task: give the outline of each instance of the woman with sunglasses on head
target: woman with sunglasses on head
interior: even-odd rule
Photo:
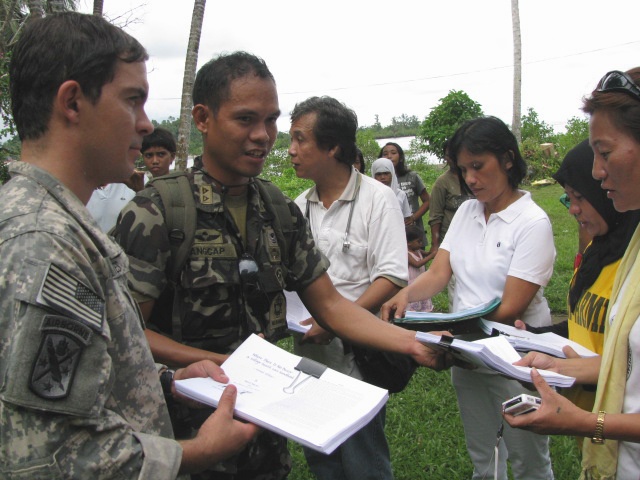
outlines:
[[[582,479],[638,479],[640,475],[640,324],[637,320],[640,316],[640,229],[636,229],[618,269],[606,318],[603,357],[558,359],[537,353],[530,353],[516,364],[552,370],[574,377],[579,384],[598,383],[593,413],[581,409],[552,390],[534,369],[531,377],[542,399],[541,407],[535,412],[516,417],[504,415],[510,425],[540,433],[574,435],[591,437],[591,441],[583,442]],[[620,212],[640,209],[640,67],[625,72],[615,71],[606,74],[592,93],[584,102],[583,110],[590,115],[590,142],[595,153],[592,173],[613,201],[615,209]]]
[[[494,321],[512,324],[518,317],[535,327],[551,325],[551,314],[542,292],[552,274],[555,255],[551,225],[545,212],[533,202],[530,194],[518,188],[526,173],[526,164],[519,151],[516,139],[505,123],[495,117],[482,117],[464,123],[449,141],[449,154],[455,168],[462,180],[462,186],[475,196],[460,205],[429,269],[382,306],[382,318],[387,321],[395,310],[395,317],[402,317],[408,303],[431,297],[445,288],[453,274],[457,280],[453,295],[453,312],[485,303],[497,297],[501,298],[501,304],[488,318]],[[502,423],[501,402],[522,392],[522,386],[514,380],[510,380],[487,369],[467,370],[455,366],[452,370],[452,381],[457,394],[469,454],[474,466],[473,479],[487,478],[494,469],[494,460],[498,462],[498,479],[507,480],[507,458],[509,458],[514,479],[547,480],[553,478],[547,438],[505,427],[499,447],[498,461],[494,456],[496,432]]]
[[[579,229],[592,239],[587,245],[571,281],[568,297],[568,320],[543,329],[528,328],[533,332],[540,333],[551,331],[570,339],[601,355],[603,350],[607,308],[611,295],[614,279],[622,257],[640,220],[640,211],[617,212],[607,194],[600,186],[600,182],[592,177],[592,171],[594,154],[587,139],[579,144],[567,153],[560,167],[553,177],[564,189],[567,196],[569,213],[575,217],[579,224]],[[563,391],[563,395],[582,408],[591,410],[595,399],[595,385],[578,385]],[[582,437],[578,443],[582,446]]]

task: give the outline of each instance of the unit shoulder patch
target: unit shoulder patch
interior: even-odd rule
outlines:
[[[29,382],[30,389],[41,398],[50,399],[61,399],[69,396],[80,358],[86,346],[90,344],[93,333],[91,329],[85,325],[68,317],[56,315],[46,315],[41,326],[41,342],[34,361]]]

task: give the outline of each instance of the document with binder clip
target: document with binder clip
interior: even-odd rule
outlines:
[[[367,424],[385,404],[388,398],[388,391],[340,373],[310,359],[292,354],[253,334],[221,365],[238,392],[235,411],[237,417],[282,435],[296,442],[322,453],[329,454],[354,433]],[[176,390],[181,394],[205,404],[216,407],[226,385],[216,382],[210,378],[194,378],[175,382]]]

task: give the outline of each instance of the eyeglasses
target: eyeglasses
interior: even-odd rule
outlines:
[[[615,70],[607,73],[599,82],[596,91],[601,92],[621,92],[626,93],[632,96],[637,100],[640,101],[640,88],[628,74]]]

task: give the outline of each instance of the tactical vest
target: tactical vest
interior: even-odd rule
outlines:
[[[286,303],[282,291],[285,285],[289,248],[294,230],[292,215],[286,198],[278,188],[268,181],[255,179],[254,184],[265,208],[264,215],[260,215],[262,241],[256,260],[259,265],[256,284],[247,287],[239,277],[238,262],[242,253],[228,243],[218,246],[197,235],[198,215],[193,186],[186,172],[175,172],[151,180],[148,185],[153,186],[159,195],[160,205],[156,196],[146,189],[141,193],[151,199],[163,213],[170,241],[170,255],[165,271],[169,285],[156,302],[151,317],[152,323],[176,341],[207,350],[224,353],[235,346],[250,333],[262,331],[269,340],[274,341],[288,335],[286,324]],[[198,270],[198,260],[210,249],[223,251],[211,255],[227,255],[227,260],[221,263],[210,288],[220,288],[221,282],[226,282],[224,288],[235,297],[221,300],[231,306],[232,311],[226,310],[215,319],[223,325],[214,335],[188,334],[193,330],[184,319],[190,312],[185,310],[185,297],[189,296],[193,272]],[[203,271],[214,267],[213,260],[210,266],[206,261],[202,265]],[[216,214],[226,217],[220,223],[229,222],[227,211]],[[248,250],[258,247],[248,245]],[[229,252],[224,252],[225,245]]]

